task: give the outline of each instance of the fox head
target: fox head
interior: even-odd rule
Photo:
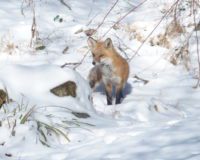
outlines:
[[[109,58],[111,52],[114,48],[112,42],[113,41],[109,38],[108,38],[104,41],[98,41],[94,39],[91,37],[89,37],[88,40],[88,45],[92,53],[93,59],[93,60],[92,64],[94,65],[99,63],[103,60],[101,59]]]

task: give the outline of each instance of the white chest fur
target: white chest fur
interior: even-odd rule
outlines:
[[[108,83],[109,82],[115,84],[119,84],[121,80],[121,78],[117,75],[116,74],[116,69],[112,62],[112,59],[108,58],[103,58],[102,60],[101,58],[100,66],[101,64],[102,78],[104,83]]]

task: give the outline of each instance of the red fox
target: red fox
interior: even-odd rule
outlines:
[[[102,81],[104,85],[107,99],[107,103],[108,105],[112,105],[112,100],[113,86],[115,89],[115,98],[116,96],[115,104],[117,104],[121,103],[121,100],[123,97],[122,91],[125,86],[126,83],[129,75],[129,67],[128,63],[123,57],[118,54],[113,45],[112,41],[109,37],[104,41],[98,41],[90,37],[89,37],[88,41],[88,45],[92,53],[93,59],[93,60],[92,64],[96,66],[91,69],[91,70],[88,77],[91,88],[95,87],[97,83]]]

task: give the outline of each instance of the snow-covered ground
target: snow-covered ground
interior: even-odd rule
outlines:
[[[195,31],[192,35],[194,19],[189,1],[181,1],[177,12],[178,18],[184,27],[184,33],[169,37],[167,43],[161,44],[161,40],[155,39],[159,34],[163,34],[170,21],[174,18],[173,14],[164,19],[145,43],[142,43],[155,27],[170,8],[177,1],[159,0],[147,1],[118,23],[107,33],[110,27],[133,8],[143,1],[119,0],[107,17],[104,17],[116,1],[104,0],[65,0],[34,0],[32,4],[30,0],[0,0],[0,88],[6,90],[11,101],[0,108],[0,160],[121,160],[200,160],[200,138],[199,134],[200,118],[200,88],[193,88],[197,83],[198,69]],[[88,73],[92,67],[92,57],[87,44],[87,37],[84,31],[96,28],[105,18],[105,20],[93,37],[105,39],[110,36],[116,48],[124,58],[129,59],[130,75],[124,91],[125,97],[121,104],[108,106],[106,102],[106,97],[101,86],[92,92],[89,87],[87,80]],[[77,97],[56,97],[48,91],[68,80],[74,80],[77,85]],[[185,43],[186,37],[190,37],[188,51],[191,60],[187,67],[184,62],[174,65],[169,61],[171,53]],[[33,19],[33,4],[34,3],[37,40],[33,39],[31,48],[31,31]],[[86,113],[91,117],[79,118],[74,112]],[[146,83],[135,77],[135,75],[149,81]],[[198,7],[196,15],[197,23],[200,16]]]

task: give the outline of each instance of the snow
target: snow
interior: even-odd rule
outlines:
[[[130,70],[130,75],[124,91],[125,97],[121,104],[108,106],[106,102],[106,97],[102,85],[92,92],[89,86],[87,77],[92,66],[92,57],[87,44],[87,37],[83,32],[75,33],[79,30],[95,29],[101,22],[108,11],[116,1],[98,0],[75,1],[71,0],[66,1],[72,10],[68,8],[59,1],[48,0],[34,0],[38,37],[37,44],[30,47],[32,19],[33,13],[28,1],[21,1],[1,0],[0,7],[0,88],[6,90],[11,100],[0,108],[0,160],[69,160],[139,160],[200,160],[200,145],[199,136],[200,92],[199,88],[194,88],[197,82],[198,70],[195,35],[192,34],[189,42],[190,60],[190,70],[185,69],[183,62],[175,65],[169,62],[169,54],[174,49],[156,45],[151,46],[148,39],[136,54],[137,50],[162,17],[164,12],[176,1],[172,0],[147,1],[124,19],[117,25],[118,29],[112,29],[106,36],[102,37],[113,24],[135,6],[142,2],[138,0],[133,2],[129,0],[119,1],[93,37],[105,39],[110,36],[114,45],[121,55],[126,58],[134,56],[129,62]],[[182,5],[188,9],[181,11],[180,18],[186,29],[185,36],[178,36],[170,41],[171,47],[178,46],[184,42],[184,38],[190,34],[192,27],[188,25],[193,23],[193,16],[189,16],[190,8],[185,1]],[[50,92],[51,89],[69,80],[77,83],[77,97],[57,97]],[[174,16],[166,18],[151,36],[154,37],[164,32],[166,26]],[[89,114],[87,118],[78,117],[73,113],[80,113]],[[133,76],[136,75],[147,80],[147,84]],[[37,45],[46,47],[41,50],[34,50]],[[196,17],[198,20],[200,13],[198,9]],[[67,46],[67,51],[62,53]],[[69,64],[62,68],[63,64]]]

